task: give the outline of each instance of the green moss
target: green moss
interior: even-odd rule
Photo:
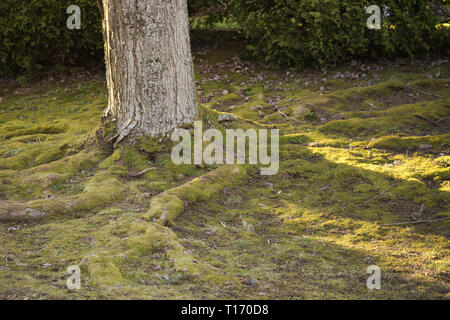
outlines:
[[[67,128],[66,128],[64,124],[59,124],[58,123],[51,125],[35,125],[25,129],[19,128],[21,129],[14,129],[14,127],[9,127],[7,125],[4,129],[3,133],[0,137],[0,139],[7,140],[16,137],[24,136],[28,135],[45,134],[59,134],[65,132]]]
[[[114,259],[108,256],[108,254],[100,255],[91,255],[88,259],[87,265],[89,273],[92,278],[93,285],[97,286],[103,289],[107,289],[111,290],[115,288],[118,288],[122,285],[127,284],[126,279],[122,275],[118,266],[114,263]]]
[[[161,152],[166,149],[167,143],[167,138],[163,138],[158,137],[154,138],[138,138],[138,142],[139,150],[143,151],[149,154],[157,153]]]
[[[174,165],[170,160],[170,144],[158,139],[139,138],[133,146],[118,145],[113,151],[110,145],[85,143],[100,128],[98,121],[107,102],[104,83],[93,82],[65,88],[42,88],[27,94],[6,94],[6,100],[0,103],[0,232],[2,263],[0,270],[0,298],[92,299],[215,299],[220,298],[261,299],[403,299],[446,298],[448,290],[445,275],[449,265],[447,243],[450,220],[409,224],[417,219],[431,220],[449,217],[450,185],[447,121],[449,115],[447,91],[448,66],[441,65],[442,79],[430,79],[420,70],[407,71],[386,67],[378,80],[342,81],[322,77],[314,78],[315,73],[286,75],[285,71],[263,70],[256,66],[249,69],[256,73],[224,71],[230,83],[206,80],[221,72],[223,57],[233,58],[234,53],[230,50],[225,53],[208,55],[210,62],[220,64],[204,66],[197,75],[202,95],[215,94],[211,103],[199,106],[204,128],[280,128],[280,170],[276,176],[261,177],[255,166],[216,166]],[[65,291],[65,269],[74,263],[82,269],[82,291]],[[383,290],[368,291],[365,285],[367,266],[377,264],[383,271]],[[296,122],[273,109],[276,104],[290,118],[300,104],[315,112],[313,117],[298,117]],[[221,107],[238,116],[239,120],[222,125],[217,120]],[[115,127],[111,124],[103,126],[107,138],[115,137]],[[154,169],[142,175],[135,174],[150,167]],[[320,90],[321,85],[332,91],[328,93]]]
[[[109,141],[114,138],[117,134],[117,130],[114,122],[108,120],[103,123],[101,128],[102,138],[105,141]]]
[[[415,150],[420,150],[421,145],[428,145],[432,148],[437,149],[450,145],[450,133],[445,135],[440,135],[425,137],[407,137],[385,136],[370,143],[369,146],[373,148],[378,148],[396,150],[400,151]]]
[[[131,238],[127,242],[128,247],[132,250],[133,254],[139,257],[145,256],[159,252],[162,252],[167,245],[167,237],[162,233],[158,233],[152,234],[146,233],[144,236]]]
[[[238,166],[223,166],[205,175],[195,179],[179,187],[166,191],[151,201],[149,211],[143,216],[147,219],[154,219],[158,221],[162,224],[173,224],[175,220],[185,209],[184,203],[191,205],[197,202],[210,200],[214,196],[221,192],[226,187],[246,180],[246,169]]]
[[[283,144],[287,143],[298,144],[304,144],[312,141],[312,140],[309,136],[301,134],[289,134],[291,135],[287,135],[280,137],[280,143]]]
[[[121,151],[120,149],[116,149],[111,155],[102,162],[99,166],[99,168],[104,169],[108,168],[110,167],[121,159]]]
[[[184,204],[182,200],[176,196],[170,195],[162,195],[152,200],[150,204],[150,209],[145,216],[145,218],[150,219],[155,219],[161,221],[162,224],[171,223],[183,212],[184,208]]]

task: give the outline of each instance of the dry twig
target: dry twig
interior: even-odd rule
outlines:
[[[427,222],[430,223],[435,222],[442,221],[450,219],[450,217],[446,217],[444,218],[429,220],[418,220],[412,221],[402,222],[387,224],[382,224],[382,226],[390,226],[397,225],[410,224],[427,223]]]
[[[397,183],[393,185],[392,185],[379,194],[368,200],[363,204],[366,204],[371,201],[376,199],[383,195],[385,193],[392,188],[397,185]]]
[[[153,167],[146,169],[139,172],[135,174],[128,174],[129,177],[138,177],[142,175],[143,175],[151,170],[156,169]]]

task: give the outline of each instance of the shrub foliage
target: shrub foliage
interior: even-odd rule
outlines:
[[[379,0],[375,1],[369,0],[231,0],[231,11],[242,27],[246,35],[251,41],[250,49],[256,54],[265,58],[268,63],[300,66],[313,63],[323,64],[333,64],[357,57],[378,56],[390,57],[395,56],[412,56],[443,48],[449,44],[449,30],[437,26],[449,17],[444,13],[448,7],[445,0]],[[366,7],[376,3],[382,10],[382,30],[369,30],[366,23],[369,16],[366,12]]]
[[[294,66],[335,64],[348,59],[375,55],[388,57],[404,55],[410,56],[444,48],[449,45],[449,29],[435,27],[448,18],[448,5],[445,0],[271,0],[188,0],[191,17],[205,17],[208,25],[225,18],[230,18],[237,21],[250,43],[249,48],[257,55],[262,56],[269,64]],[[103,51],[103,44],[101,30],[101,20],[96,0],[29,0],[25,1],[9,0],[1,0],[0,5],[0,74],[34,73],[48,65],[58,65],[71,66],[93,56],[100,61]],[[366,21],[369,15],[365,13],[365,7],[375,3],[383,8],[382,31],[367,30]],[[66,26],[67,17],[66,8],[72,4],[77,4],[81,9],[82,30],[69,30]]]
[[[82,59],[96,55],[101,55],[103,51],[103,45],[100,14],[95,0],[76,0],[72,1],[52,0],[29,0],[25,1],[9,0],[0,0],[0,74],[12,73],[35,72],[49,64],[56,65],[74,65]],[[81,30],[69,30],[66,26],[66,22],[69,15],[65,12],[71,3],[79,6],[81,10]]]

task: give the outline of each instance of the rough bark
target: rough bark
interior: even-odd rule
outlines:
[[[105,53],[109,99],[105,117],[115,122],[117,134],[116,143],[127,137],[149,136],[153,137],[167,134],[174,129],[194,121],[198,114],[198,108],[195,96],[192,61],[189,36],[189,26],[186,0],[102,0],[103,10],[103,29],[105,41]]]

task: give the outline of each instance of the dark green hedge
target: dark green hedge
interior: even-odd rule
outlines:
[[[251,44],[250,49],[269,63],[276,65],[302,66],[308,64],[334,64],[351,58],[378,55],[388,57],[402,55],[410,56],[445,48],[449,43],[449,29],[438,30],[435,26],[442,20],[445,0],[369,0],[203,0],[188,0],[191,16],[209,16],[208,22],[220,20],[226,16],[238,21]],[[0,74],[25,74],[34,73],[47,66],[76,66],[87,60],[102,61],[103,45],[101,30],[101,22],[96,0],[0,0]],[[367,15],[364,11],[364,7],[375,3],[385,8],[388,15],[383,20],[383,29],[379,31],[368,30],[366,26]],[[72,4],[78,5],[82,12],[82,30],[67,30],[66,23],[68,16],[65,9]]]
[[[268,63],[297,66],[315,63],[322,65],[327,64],[334,64],[357,57],[376,56],[390,57],[395,56],[411,56],[449,47],[449,30],[435,28],[445,18],[442,10],[445,5],[445,0],[340,0],[231,0],[232,15],[238,20],[246,35],[251,41],[250,49],[256,54],[265,58]],[[384,13],[382,31],[368,30],[366,23],[368,16],[365,11],[366,7],[376,3]]]
[[[101,20],[96,0],[0,0],[0,74],[32,74],[47,66],[75,66],[90,61],[102,62],[103,52],[103,43],[101,29]],[[188,0],[190,15],[208,17],[205,21],[207,25],[221,19],[226,11],[227,0]],[[66,22],[69,15],[65,12],[71,4],[80,6],[81,12],[81,30],[69,30],[66,26]]]
[[[73,0],[69,1],[57,0],[0,0],[0,74],[14,73],[35,72],[47,65],[75,65],[80,61],[94,55],[101,55],[103,51],[103,44],[101,30],[101,20],[96,0]],[[66,11],[70,4],[77,4],[81,9],[81,30],[69,30],[66,26],[66,21],[69,16]]]

